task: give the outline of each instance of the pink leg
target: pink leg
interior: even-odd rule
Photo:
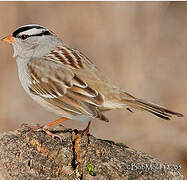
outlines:
[[[43,131],[47,133],[49,135],[53,137],[58,137],[61,141],[61,137],[49,131],[49,127],[50,128],[66,120],[68,120],[68,118],[63,117],[59,119],[47,124],[43,126],[32,126],[28,127],[30,128],[37,131]]]
[[[88,135],[91,122],[90,120],[87,126],[84,130],[82,130],[83,133],[86,137]]]

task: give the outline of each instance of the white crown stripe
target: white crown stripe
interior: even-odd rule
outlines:
[[[24,35],[22,34],[27,35],[33,35],[42,33],[44,30],[45,29],[41,29],[34,28],[27,30],[19,33],[19,35]]]

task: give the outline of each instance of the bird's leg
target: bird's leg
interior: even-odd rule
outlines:
[[[80,132],[82,132],[86,137],[88,135],[91,122],[90,120],[86,128]]]
[[[66,120],[68,120],[68,118],[63,117],[61,118],[56,120],[43,126],[35,126],[29,127],[32,129],[36,131],[44,131],[45,132],[49,135],[53,137],[58,137],[61,141],[61,137],[51,132],[49,129],[54,126]]]
[[[68,118],[63,117],[61,118],[56,120],[43,126],[42,128],[44,129],[48,129],[66,120],[68,120]]]

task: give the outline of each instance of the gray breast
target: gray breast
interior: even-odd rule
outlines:
[[[19,57],[16,59],[18,69],[18,73],[19,79],[21,83],[22,86],[26,92],[29,92],[28,85],[31,84],[31,78],[29,74],[27,65],[28,61]]]

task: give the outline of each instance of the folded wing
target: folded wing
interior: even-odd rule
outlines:
[[[76,116],[77,115],[85,114],[94,118],[98,118],[102,120],[108,121],[104,115],[97,109],[104,103],[104,99],[102,95],[94,89],[90,88],[86,82],[83,82],[76,74],[72,72],[70,68],[63,66],[61,62],[50,60],[49,57],[41,59],[34,58],[27,64],[29,72],[31,76],[31,83],[29,87],[30,91],[35,95],[39,96],[46,101],[51,104],[57,106],[64,111],[71,113]]]

